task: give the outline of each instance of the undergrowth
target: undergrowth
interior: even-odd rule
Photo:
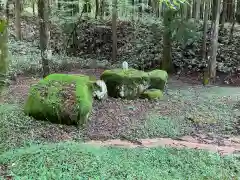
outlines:
[[[164,179],[168,180],[176,179],[183,180],[187,179],[198,180],[209,179],[213,180],[232,179],[236,179],[240,177],[240,160],[231,156],[221,157],[216,154],[198,150],[190,150],[184,149],[180,150],[171,148],[132,149],[117,148],[97,147],[71,142],[65,142],[65,143],[42,145],[33,145],[30,147],[7,152],[0,155],[0,164],[8,165],[8,169],[6,174],[13,176],[16,179],[102,179]]]

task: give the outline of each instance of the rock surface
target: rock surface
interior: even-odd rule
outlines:
[[[162,70],[154,70],[150,72],[146,72],[134,69],[130,68],[132,69],[123,70],[125,69],[119,69],[107,70],[103,72],[100,78],[106,83],[108,91],[108,95],[115,98],[119,98],[118,97],[126,99],[136,99],[140,97],[146,97],[141,95],[149,93],[144,93],[144,91],[149,89],[154,89],[161,90],[157,92],[163,91],[168,78],[168,73]],[[159,98],[159,95],[163,93],[157,93]],[[152,96],[146,96],[151,99]]]
[[[29,92],[29,95],[25,104],[24,109],[25,113],[32,116],[36,119],[45,120],[55,123],[71,125],[83,125],[87,120],[92,108],[93,97],[92,96],[92,86],[89,76],[79,75],[56,74],[52,74],[41,80],[36,84],[32,86]]]

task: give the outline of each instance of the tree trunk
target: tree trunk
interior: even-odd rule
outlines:
[[[164,26],[163,41],[163,58],[161,64],[161,69],[165,70],[170,73],[173,72],[172,54],[172,45],[171,32],[171,28],[170,30],[169,26],[171,23],[174,16],[174,11],[170,9],[165,9],[164,12],[164,18],[163,22]]]
[[[95,10],[95,18],[96,20],[99,14],[99,0],[95,0],[96,9]]]
[[[40,44],[42,63],[43,73],[43,77],[46,77],[50,72],[49,68],[48,55],[48,44],[50,36],[48,24],[48,17],[49,19],[48,10],[48,4],[46,0],[38,0],[38,11],[40,30]]]
[[[181,5],[181,15],[183,19],[187,20],[188,18],[187,12],[188,14],[187,10],[188,6],[187,8],[188,4],[184,3],[182,4]]]
[[[208,1],[205,2],[204,18],[204,29],[203,27],[204,31],[203,34],[203,38],[202,53],[202,59],[204,60],[206,59],[207,47],[206,48],[207,39],[208,23],[208,18],[210,7],[210,2]]]
[[[229,44],[232,43],[233,38],[234,28],[236,22],[236,18],[234,10],[232,13],[231,20],[232,23],[230,31],[229,40],[228,42]],[[233,9],[235,9],[235,0],[233,2]],[[238,2],[240,2],[239,0]]]
[[[236,20],[239,24],[240,22],[240,0],[237,0],[236,14]]]
[[[20,40],[22,39],[21,34],[21,3],[20,1],[22,0],[15,0],[15,23],[16,37],[19,41]]]
[[[204,0],[200,5],[200,19],[204,19],[204,4],[205,6]]]
[[[192,17],[191,14],[191,7],[188,3],[187,6],[187,19],[190,19]]]
[[[9,21],[10,17],[10,8],[9,10],[10,6],[9,8],[10,4],[10,0],[7,0],[6,3],[6,13],[7,21]]]
[[[117,0],[114,0],[113,2],[112,17],[112,39],[113,43],[112,50],[112,61],[115,62],[116,62],[117,54]]]
[[[213,29],[213,24],[215,21],[216,17],[216,13],[217,1],[219,0],[213,0],[212,3],[212,16],[211,20],[212,20],[211,28]]]
[[[235,4],[234,4],[233,0],[227,0],[227,11],[226,20],[229,21],[231,20],[232,13],[235,11],[234,8]]]
[[[159,11],[159,1],[157,0],[153,0],[154,7],[153,7],[156,17],[159,17],[160,16]]]
[[[227,14],[227,6],[228,0],[223,0],[223,9],[222,14],[221,21],[220,25],[221,23],[220,30],[221,31],[225,30],[224,29],[224,26]]]
[[[32,2],[33,15],[33,16],[37,15],[35,13],[35,2]]]
[[[5,16],[1,16],[0,19],[0,97],[1,95],[5,85],[6,76],[8,68],[9,63],[8,60],[8,39],[7,24],[7,20],[3,17]]]
[[[105,8],[105,4],[104,1],[106,0],[101,0],[100,7],[100,19],[103,19],[104,17]]]
[[[139,2],[139,9],[138,7],[139,14],[139,16],[141,19],[143,10],[142,5],[142,0],[137,1]]]
[[[195,15],[194,15],[197,21],[198,19],[199,21],[200,15],[200,10],[201,0],[196,0],[195,3]]]
[[[221,0],[217,0],[216,2],[216,6],[215,17],[216,17],[213,28],[213,32],[211,46],[211,58],[209,60],[209,78],[210,82],[214,83],[216,78],[216,59],[217,55],[218,41],[219,22],[220,16],[220,4]]]
[[[196,0],[192,0],[192,18],[197,18],[195,17],[196,13]]]

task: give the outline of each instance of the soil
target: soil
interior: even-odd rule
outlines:
[[[235,139],[231,139],[225,140],[225,146],[218,146],[210,143],[208,144],[201,143],[194,138],[190,136],[184,136],[178,140],[174,140],[169,138],[163,138],[147,139],[143,139],[137,140],[141,143],[134,143],[127,141],[125,141],[118,139],[103,141],[90,141],[85,143],[88,144],[100,146],[114,146],[126,148],[135,148],[139,147],[144,148],[160,147],[164,147],[183,148],[196,149],[201,150],[199,149],[207,150],[209,151],[218,153],[223,156],[226,155],[239,153],[240,151],[240,139],[236,140],[236,137]]]
[[[112,98],[109,98],[103,101],[95,101],[90,119],[85,132],[86,137],[91,140],[86,143],[101,145],[109,145],[129,147],[145,147],[168,146],[180,148],[184,147],[198,149],[205,149],[225,155],[235,153],[240,150],[240,140],[234,140],[228,137],[227,138],[213,139],[209,138],[209,136],[202,134],[194,134],[194,136],[186,136],[176,140],[167,138],[133,140],[125,139],[126,140],[115,139],[125,133],[131,126],[144,120],[147,114],[148,113],[154,110],[161,115],[166,114],[178,114],[181,108],[179,104],[171,104],[171,108],[167,108],[170,104],[160,104],[156,101],[150,101],[141,99],[132,101]],[[35,131],[40,133],[35,133],[33,127],[32,131],[37,136],[55,141],[70,140],[75,140],[77,132],[76,129],[70,126],[64,126],[60,125],[48,124],[44,131],[36,130],[42,122],[35,122]],[[32,84],[37,83],[40,79],[21,76],[16,78],[18,79],[10,85],[7,93],[2,100],[9,103],[14,102],[23,103],[27,96],[29,88]],[[170,77],[169,83],[171,87],[173,86],[178,87],[199,85],[202,83],[196,78],[200,76],[189,75],[191,76],[174,76]],[[105,69],[84,69],[75,71],[69,72],[69,74],[85,74],[98,77]],[[108,140],[110,139],[114,139],[116,140]]]

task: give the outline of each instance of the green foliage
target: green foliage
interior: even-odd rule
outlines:
[[[131,138],[146,138],[163,137],[167,137],[174,138],[179,137],[190,134],[194,129],[193,128],[190,123],[189,123],[185,120],[183,116],[181,117],[172,117],[166,116],[154,115],[154,112],[152,112],[152,115],[149,115],[144,123],[140,125],[136,125],[135,127],[132,127],[131,133],[126,135]]]
[[[179,10],[180,9],[180,5],[185,3],[189,4],[188,1],[190,0],[159,0],[160,2],[161,3],[162,3],[168,7],[169,8],[175,10]]]
[[[170,148],[133,149],[117,148],[111,148],[103,147],[99,148],[87,145],[71,142],[66,142],[64,143],[43,145],[39,146],[33,145],[28,148],[24,148],[13,151],[10,151],[0,155],[0,163],[9,165],[8,173],[17,179],[49,179],[53,178],[68,179],[96,179],[149,179],[156,180],[160,178],[168,180],[175,179],[185,180],[186,179],[198,180],[209,179],[219,180],[226,179],[231,179],[240,175],[240,163],[239,159],[230,156],[228,157],[221,157],[217,154],[196,150],[189,150],[185,149],[181,150]]]
[[[21,108],[17,105],[1,104],[0,107],[0,154],[3,152],[8,150],[14,147],[17,147],[24,144],[25,139],[31,139],[31,135],[27,133],[29,126],[30,128],[31,121],[32,119],[24,115]]]
[[[172,32],[172,39],[180,43],[185,47],[187,45],[189,45],[198,40],[201,39],[202,35],[198,30],[199,29],[195,22],[190,20],[187,21],[182,19],[179,17],[175,17],[172,22],[169,26]]]

